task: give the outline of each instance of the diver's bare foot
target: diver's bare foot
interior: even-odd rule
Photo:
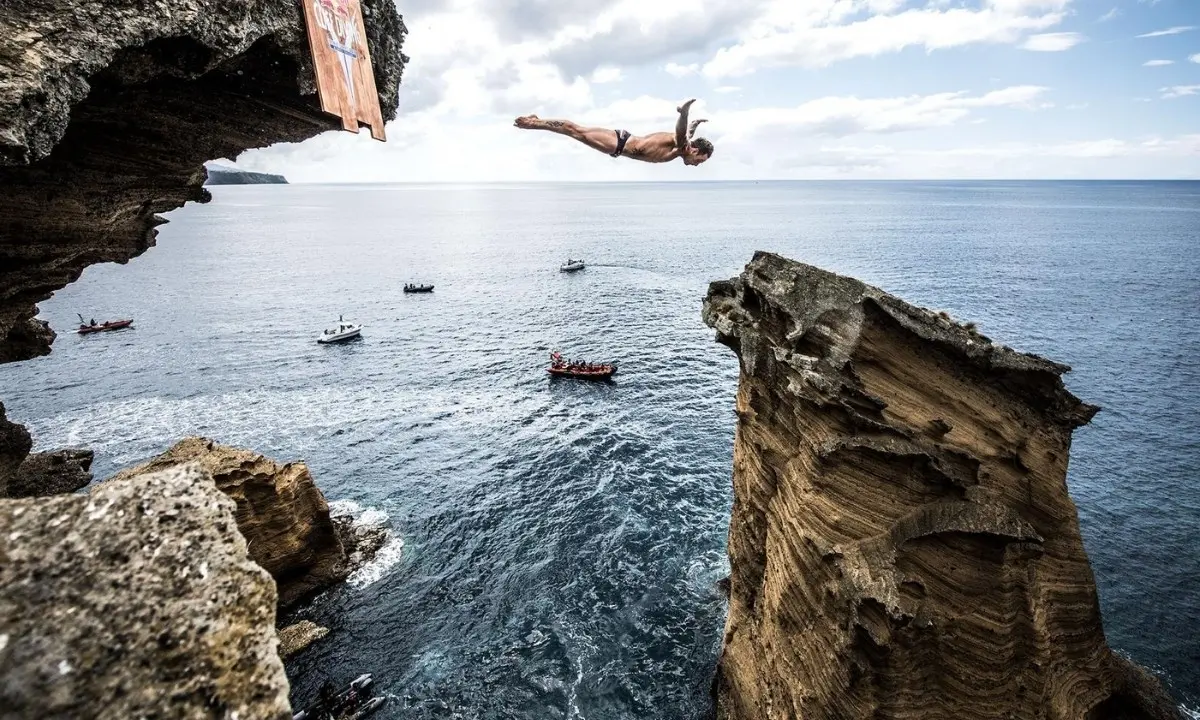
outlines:
[[[516,118],[514,125],[519,128],[530,129],[536,128],[540,121],[537,115],[529,115],[527,116],[523,116]]]
[[[682,106],[677,107],[677,112],[681,113],[685,110],[690,108],[690,106],[696,102],[696,99],[690,99],[681,105]]]

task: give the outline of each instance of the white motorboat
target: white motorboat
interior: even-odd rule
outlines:
[[[340,315],[338,325],[334,328],[324,330],[321,335],[317,338],[317,342],[324,344],[345,341],[359,336],[363,325],[347,322]]]
[[[561,272],[572,272],[583,269],[585,265],[583,260],[576,260],[568,259],[567,263],[559,267]]]

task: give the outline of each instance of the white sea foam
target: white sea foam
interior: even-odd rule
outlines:
[[[355,571],[347,580],[350,585],[356,588],[366,587],[378,581],[392,568],[399,563],[403,556],[404,543],[402,538],[389,531],[388,539],[371,561]]]
[[[392,568],[399,563],[403,556],[404,541],[390,526],[390,516],[383,510],[371,507],[364,507],[358,502],[348,499],[340,499],[329,502],[330,517],[350,517],[354,528],[381,527],[386,528],[387,538],[372,560],[356,570],[347,579],[347,583],[356,588],[366,587],[378,581]]]

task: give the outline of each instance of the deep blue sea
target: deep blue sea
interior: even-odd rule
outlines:
[[[1025,182],[765,183],[460,186],[215,186],[213,202],[171,212],[155,247],[126,265],[95,266],[40,308],[59,334],[51,356],[0,368],[0,394],[12,419],[29,424],[39,449],[81,444],[95,449],[97,478],[154,455],[188,434],[200,434],[285,461],[304,460],[337,511],[389,524],[396,537],[376,562],[299,613],[333,630],[290,665],[294,704],[306,704],[326,675],[339,682],[372,671],[391,700],[376,718],[685,719],[704,717],[726,609],[715,583],[725,575],[737,361],[700,320],[708,282],[735,276],[759,248],[862,279],[916,304],[947,311],[999,342],[1072,365],[1067,387],[1104,410],[1075,435],[1069,478],[1101,596],[1110,644],[1166,677],[1181,703],[1200,703],[1200,182]],[[551,349],[573,358],[620,361],[621,370],[610,385],[551,380],[544,370]],[[135,317],[135,330],[85,337],[72,334],[77,312],[89,318]],[[314,338],[341,315],[365,324],[361,341],[320,347]],[[566,257],[583,257],[589,266],[575,275],[557,272]],[[431,295],[404,295],[404,282],[434,282]]]

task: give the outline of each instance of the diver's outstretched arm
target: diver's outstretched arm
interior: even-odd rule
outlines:
[[[675,130],[676,149],[682,150],[686,147],[688,140],[688,114],[690,107],[695,101],[695,99],[690,99],[677,108],[679,115]]]

